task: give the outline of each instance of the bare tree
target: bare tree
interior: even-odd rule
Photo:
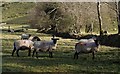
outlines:
[[[118,27],[118,34],[120,34],[120,1],[118,2],[117,3],[117,15]]]
[[[116,12],[117,16],[118,28],[118,34],[120,34],[120,1],[117,1],[113,3],[104,2],[108,5],[109,9],[110,8]]]
[[[92,2],[85,2],[73,3],[75,2],[71,3],[66,3],[62,2],[64,3],[37,3],[37,4],[34,10],[33,11],[34,13],[30,15],[34,16],[32,18],[33,21],[31,22],[36,25],[33,25],[34,27],[37,26],[36,28],[41,29],[41,27],[47,29],[52,27],[52,29],[48,30],[49,32],[54,31],[53,28],[55,28],[56,25],[56,30],[54,30],[58,33],[60,32],[77,33],[84,32],[86,24],[88,26],[90,25],[88,24],[93,24],[92,26],[92,30],[93,32],[97,32],[99,31],[101,36],[102,32],[102,28],[103,30],[106,26],[107,28],[107,29],[111,30],[111,26],[114,26],[111,24],[115,22],[114,21],[116,21],[116,16],[112,10],[111,12],[111,8],[107,7],[109,6],[107,5],[102,2],[101,3],[99,2],[96,3]],[[108,8],[110,9],[105,9]],[[112,5],[114,5],[113,3]],[[109,15],[108,13],[109,11]],[[110,21],[111,19],[112,21]],[[34,18],[36,19],[33,19]]]
[[[98,1],[97,4],[97,8],[98,16],[99,24],[99,28],[100,30],[99,31],[101,36],[102,34],[102,20],[100,12],[100,1]]]

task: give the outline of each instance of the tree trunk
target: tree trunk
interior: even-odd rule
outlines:
[[[97,9],[98,15],[99,27],[100,31],[99,29],[100,37],[102,34],[102,19],[100,13],[100,1],[98,1],[97,4]]]
[[[117,3],[117,15],[118,27],[118,34],[120,34],[120,1],[118,2]]]
[[[120,34],[120,22],[118,22],[118,34]],[[119,19],[119,21],[120,21],[120,20]]]

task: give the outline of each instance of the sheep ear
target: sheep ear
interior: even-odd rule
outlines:
[[[56,35],[52,35],[54,39],[55,36]]]
[[[31,36],[31,34],[28,35]]]
[[[53,40],[59,40],[59,38],[50,38]]]

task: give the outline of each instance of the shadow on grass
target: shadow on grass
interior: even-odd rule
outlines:
[[[17,56],[12,57],[11,54],[11,50],[9,50],[3,51],[7,54],[3,55],[3,72],[11,72],[15,71],[19,72],[20,71],[24,71],[25,73],[24,69],[26,69],[28,67],[32,67],[37,69],[37,68],[41,70],[41,67],[45,69],[47,69],[47,67],[49,67],[54,69],[56,69],[52,67],[56,67],[58,68],[57,70],[61,69],[62,68],[66,70],[68,72],[82,72],[86,73],[103,72],[118,72],[119,67],[120,63],[120,58],[118,56],[120,53],[118,49],[113,49],[115,50],[111,50],[108,52],[102,52],[96,53],[96,56],[95,60],[92,60],[92,56],[88,54],[82,55],[84,54],[79,55],[79,59],[78,60],[74,60],[73,57],[74,54],[73,51],[65,51],[59,50],[61,51],[55,51],[54,54],[53,58],[49,58],[48,55],[48,53],[43,54],[39,54],[39,58],[37,59],[36,57],[32,58],[34,57],[29,57],[26,55],[22,53],[20,56],[21,57],[15,57]],[[116,39],[117,38],[119,40],[119,36],[116,36],[115,38],[110,36],[110,40],[109,39],[109,36],[107,40],[106,38],[104,40],[104,35],[101,39],[106,41],[100,42],[102,43],[101,44],[105,42],[107,42],[108,39],[109,41],[112,41],[112,40],[112,39]],[[12,66],[11,67],[11,64],[15,64],[17,63],[16,67]],[[25,68],[20,67],[17,65],[25,66]],[[31,70],[25,70],[29,72]],[[10,42],[12,43],[11,41],[14,41],[11,39]],[[5,40],[5,44],[7,41],[8,40]],[[114,41],[112,42],[116,42],[117,40],[116,40]],[[10,65],[6,65],[6,64],[10,64]],[[119,44],[119,41],[118,40],[118,44]],[[28,53],[27,50],[26,53]],[[105,45],[104,43],[103,45]]]
[[[99,36],[91,34],[86,35],[82,35],[74,37],[74,35],[70,35],[69,33],[55,33],[55,35],[59,37],[65,38],[79,39],[77,40],[84,39],[88,39],[94,36],[96,36],[99,40],[101,45],[109,46],[114,47],[120,47],[120,35],[116,34],[106,35]],[[49,33],[45,33],[48,34],[53,34],[51,33],[47,32]],[[76,37],[77,37],[78,38],[76,38]]]
[[[57,70],[61,69],[63,67],[68,72],[82,72],[86,73],[103,72],[118,72],[119,67],[120,63],[120,58],[116,55],[115,54],[117,51],[106,53],[107,52],[97,53],[96,56],[95,60],[92,60],[92,56],[88,54],[83,54],[79,55],[79,59],[78,60],[74,60],[73,57],[73,53],[72,51],[70,52],[66,53],[68,54],[61,52],[54,52],[54,54],[53,58],[49,58],[47,54],[49,53],[41,54],[39,54],[39,58],[38,59],[35,57],[29,57],[25,56],[17,57],[15,56],[13,57],[9,55],[3,55],[3,65],[6,64],[13,64],[18,63],[16,64],[21,65],[27,67],[34,67],[32,68],[40,67],[39,70],[41,67],[45,67],[46,70],[49,67],[54,69],[56,69],[52,67],[56,67],[58,68]],[[9,66],[3,66],[3,71],[5,72],[9,71],[7,72],[12,72],[13,70],[11,69],[16,69]],[[16,72],[22,71],[26,72],[20,67],[20,69],[19,66],[18,66],[15,68],[19,71]],[[73,67],[74,65],[74,69]],[[29,73],[29,70],[28,71]]]
[[[100,42],[102,46],[103,45],[114,47],[120,47],[120,35],[116,34],[113,34],[109,35],[104,35],[98,38],[100,38]]]
[[[101,46],[102,45],[113,47],[120,47],[120,35],[116,34],[113,34],[109,35],[104,35],[100,36],[94,35],[86,35],[79,38],[77,39],[88,39],[92,37],[92,36],[96,36],[100,42]]]

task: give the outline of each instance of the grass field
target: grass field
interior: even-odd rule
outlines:
[[[7,23],[6,25],[0,26],[0,30],[1,29],[5,30],[1,33],[0,34],[0,39],[2,39],[2,72],[71,72],[69,73],[73,72],[77,74],[80,73],[85,73],[90,74],[88,73],[95,74],[102,73],[115,74],[119,74],[120,72],[120,48],[115,47],[101,46],[100,47],[100,51],[95,54],[95,60],[92,60],[92,55],[90,54],[83,54],[79,55],[79,59],[78,60],[74,60],[73,58],[74,52],[74,46],[77,41],[78,43],[78,40],[72,39],[68,39],[58,37],[61,39],[58,41],[58,45],[56,50],[54,50],[53,57],[54,58],[49,58],[48,55],[48,53],[39,53],[39,57],[38,59],[35,57],[27,57],[28,51],[19,51],[20,57],[17,57],[15,53],[13,58],[11,55],[13,48],[13,44],[14,40],[20,39],[20,36],[23,32],[8,33],[6,30],[8,29],[8,26],[11,26],[11,29],[21,29],[22,26],[27,26],[30,18],[28,15],[31,10],[35,7],[35,3],[20,3],[18,2],[14,3],[6,3],[5,7],[2,10],[2,21]],[[43,40],[50,40],[52,36],[49,34],[40,33],[36,33],[36,30],[34,29],[30,29],[25,31],[27,32],[25,33],[31,34],[32,36],[36,35],[40,37]],[[116,26],[110,28],[112,28],[112,29]],[[1,52],[0,55],[1,57]],[[52,73],[47,73],[50,74]],[[110,24],[109,26],[111,26]],[[1,67],[1,63],[0,65]]]
[[[74,45],[77,41],[78,40],[70,39],[66,39],[60,38],[59,42],[58,40],[58,45],[56,50],[54,50],[53,58],[49,58],[48,55],[48,53],[39,53],[39,57],[38,59],[34,57],[28,57],[27,55],[28,51],[20,51],[20,57],[17,57],[16,54],[12,58],[11,54],[13,46],[13,41],[17,39],[20,39],[20,34],[21,36],[22,32],[18,33],[13,33],[3,32],[0,36],[2,37],[0,37],[2,40],[2,53],[3,51],[2,58],[2,71],[5,72],[72,72],[93,73],[102,72],[107,73],[105,72],[116,73],[120,73],[120,58],[119,56],[120,52],[120,48],[110,47],[104,46],[100,46],[100,51],[95,54],[95,60],[92,60],[92,58],[91,54],[83,54],[79,55],[79,59],[78,60],[74,60],[73,58],[74,52]],[[33,35],[37,35],[43,40],[50,40],[51,36],[51,35],[41,33],[37,33],[33,30],[30,30],[26,32],[29,33]]]

